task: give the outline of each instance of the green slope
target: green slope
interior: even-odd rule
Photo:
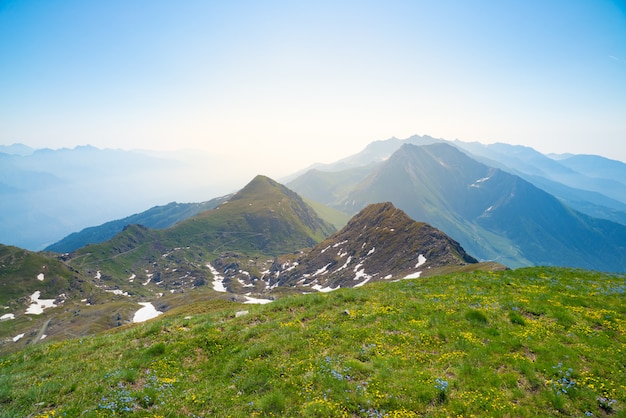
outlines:
[[[174,311],[155,320],[99,336],[30,347],[18,353],[0,358],[0,416],[130,416],[198,416],[411,417],[485,416],[496,417],[583,416],[623,416],[626,398],[625,350],[626,338],[625,277],[556,268],[528,268],[512,271],[467,273],[377,284],[325,294],[303,295],[285,298],[268,305],[252,306],[207,301]]]
[[[272,256],[296,251],[302,248],[313,246],[334,231],[334,227],[324,221],[294,192],[264,176],[258,176],[224,203],[212,210],[203,212],[166,229],[153,230],[134,225],[127,227],[124,231],[105,243],[84,247],[72,254],[71,264],[94,274],[99,271],[111,278],[112,282],[140,294],[155,287],[140,285],[150,278],[158,278],[161,289],[172,290],[176,283],[180,283],[181,271],[186,272],[190,282],[197,280],[209,280],[212,276],[206,264],[224,252],[235,251],[252,256],[257,255]],[[130,286],[126,280],[133,273],[138,279]]]
[[[163,206],[156,206],[143,212],[120,219],[108,222],[98,226],[90,227],[69,235],[61,240],[45,248],[45,251],[63,253],[75,251],[77,249],[90,244],[100,243],[112,238],[117,234],[122,231],[125,226],[132,224],[138,224],[155,229],[166,228],[180,221],[188,218],[204,211],[212,209],[224,201],[227,197],[221,197],[206,202],[194,203],[179,203],[173,202]]]

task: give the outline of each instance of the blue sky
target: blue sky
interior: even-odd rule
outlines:
[[[626,161],[626,4],[621,1],[596,0],[328,1],[275,1],[43,0],[0,1],[0,144],[21,142],[31,146],[57,148],[89,143],[98,147],[167,149],[199,147],[249,170],[279,177],[316,162],[330,162],[357,152],[374,140],[422,134],[448,139],[529,145],[543,152],[592,153]]]

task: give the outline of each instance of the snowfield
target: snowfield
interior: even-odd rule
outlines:
[[[156,310],[156,308],[149,302],[142,302],[138,304],[144,307],[135,312],[132,323],[138,323],[143,322],[156,317],[162,314],[162,312]]]
[[[213,282],[213,288],[215,291],[222,292],[227,292],[227,290],[223,283],[224,279],[224,276],[221,276],[217,270],[210,264],[206,264],[206,265],[209,269],[211,273],[214,277]]]
[[[263,299],[255,298],[247,296],[243,296],[247,299],[246,300],[244,303],[245,304],[265,304],[273,302],[273,300],[267,299]]]
[[[30,296],[31,304],[27,309],[25,313],[30,314],[38,315],[43,313],[43,309],[54,307],[58,306],[54,304],[55,300],[53,299],[39,299],[41,292],[37,291]]]

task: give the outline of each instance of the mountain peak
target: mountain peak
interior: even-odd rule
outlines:
[[[416,278],[423,273],[427,276],[428,270],[442,267],[457,266],[477,263],[476,259],[467,254],[458,243],[440,231],[425,223],[413,220],[389,202],[368,205],[352,218],[344,228],[321,243],[299,260],[296,268],[280,274],[280,284],[301,284],[305,286],[328,288],[359,286],[369,281],[387,280],[391,278],[400,279],[411,275]]]
[[[242,199],[246,199],[265,200],[268,196],[283,193],[296,195],[295,193],[279,183],[268,177],[263,175],[257,175],[245,186],[236,193],[229,201],[234,201]]]

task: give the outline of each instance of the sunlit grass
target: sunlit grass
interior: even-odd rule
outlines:
[[[603,416],[623,413],[626,400],[626,335],[625,277],[575,270],[531,268],[496,273],[478,272],[378,284],[328,293],[287,297],[265,306],[244,306],[250,314],[234,317],[243,306],[221,302],[218,309],[194,304],[191,314],[182,309],[153,321],[98,336],[32,347],[13,355],[0,358],[0,409],[2,416],[257,416],[362,417],[459,416],[527,417],[544,416]]]

